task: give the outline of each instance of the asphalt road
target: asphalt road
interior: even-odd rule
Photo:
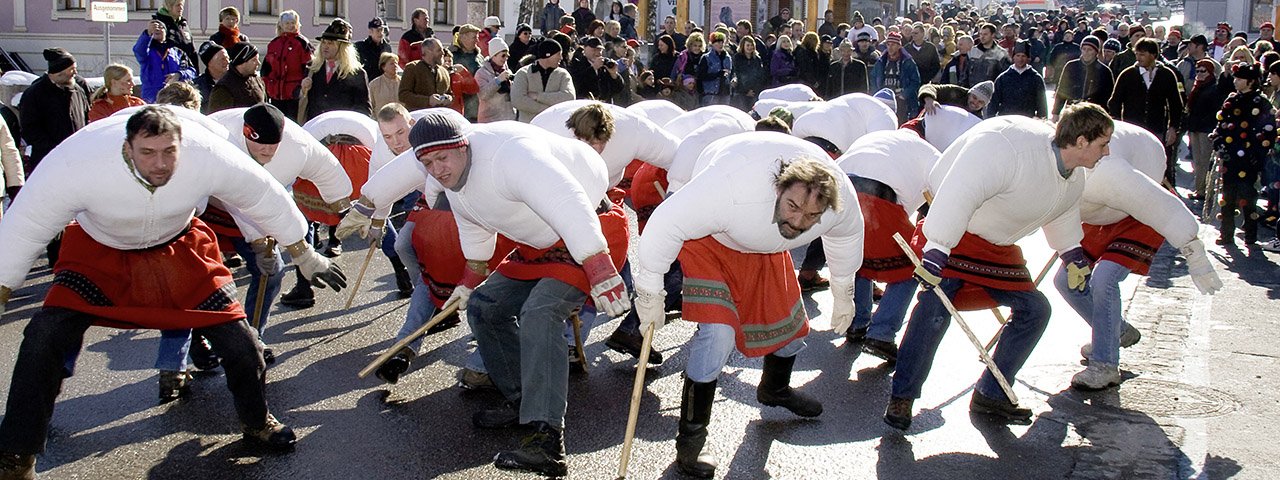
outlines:
[[[845,346],[843,338],[827,331],[830,294],[822,291],[806,299],[815,329],[799,358],[793,384],[823,401],[827,409],[819,419],[800,419],[781,409],[759,407],[753,393],[760,376],[760,360],[734,355],[723,374],[713,416],[710,450],[721,460],[717,479],[927,478],[1276,478],[1280,469],[1270,429],[1280,420],[1280,404],[1274,399],[1277,327],[1273,321],[1276,270],[1273,255],[1212,248],[1229,288],[1215,298],[1196,294],[1182,264],[1167,247],[1150,278],[1130,278],[1123,287],[1129,320],[1145,332],[1143,342],[1122,354],[1127,381],[1118,389],[1085,395],[1068,389],[1070,376],[1080,369],[1078,347],[1088,340],[1088,329],[1051,288],[1043,289],[1053,302],[1054,318],[1014,388],[1036,415],[1030,426],[1003,426],[967,412],[971,385],[984,368],[959,328],[952,327],[943,342],[910,431],[903,434],[881,423],[889,393],[892,369]],[[455,377],[471,345],[466,326],[431,336],[411,372],[393,387],[355,374],[386,346],[401,324],[408,302],[395,297],[393,278],[385,258],[377,253],[362,291],[350,312],[339,310],[347,295],[322,290],[316,307],[298,312],[277,306],[265,335],[280,359],[269,371],[268,395],[275,415],[295,428],[301,440],[292,454],[265,454],[243,443],[221,373],[199,373],[189,398],[158,406],[155,361],[158,332],[91,328],[74,377],[66,382],[56,407],[47,453],[37,459],[42,478],[464,479],[533,478],[492,468],[493,453],[518,446],[518,433],[473,429],[469,415],[500,400],[492,393],[463,391]],[[590,373],[571,377],[566,441],[572,478],[615,478],[636,362],[605,347],[603,341],[618,323],[615,319],[592,330],[587,348]],[[679,321],[658,332],[654,344],[669,360],[649,370],[629,478],[680,478],[672,465],[682,372],[692,325]],[[11,371],[23,329],[51,279],[42,258],[0,322],[0,371]],[[1034,272],[1051,254],[1038,233],[1022,242]],[[990,338],[997,325],[989,312],[966,313],[979,338]],[[363,247],[351,241],[339,264],[352,275],[364,257]],[[9,392],[7,375],[0,375],[2,391]],[[1216,232],[1203,233],[1210,244]]]

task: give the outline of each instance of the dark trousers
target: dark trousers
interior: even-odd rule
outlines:
[[[1254,243],[1257,239],[1257,228],[1258,222],[1257,203],[1258,193],[1255,187],[1256,175],[1249,175],[1248,178],[1238,180],[1230,178],[1223,178],[1222,192],[1224,204],[1221,210],[1221,225],[1220,230],[1222,238],[1231,238],[1234,234],[1237,208],[1242,218],[1242,229],[1246,243]]]
[[[19,454],[43,454],[56,398],[61,390],[63,379],[68,376],[63,368],[66,358],[80,351],[86,331],[95,320],[94,316],[62,308],[46,307],[38,311],[26,326],[14,369],[5,414],[0,426],[0,452]],[[245,321],[234,321],[194,330],[210,341],[215,352],[222,357],[228,386],[233,396],[236,410],[242,424],[255,428],[264,426],[268,412],[265,394],[265,365],[255,332]]]
[[[810,243],[806,250],[805,256],[801,264],[800,270],[819,270],[825,267],[826,263],[826,257],[821,238],[817,238]]]

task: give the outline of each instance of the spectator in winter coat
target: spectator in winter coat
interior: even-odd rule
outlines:
[[[151,20],[160,23],[165,31],[165,41],[168,47],[177,47],[188,60],[193,63],[197,57],[196,47],[187,25],[187,19],[182,16],[185,10],[185,0],[163,0],[163,6],[153,14]],[[199,68],[193,64],[193,68]]]
[[[1067,63],[1080,57],[1083,39],[1079,42],[1075,42],[1075,35],[1073,30],[1068,30],[1063,33],[1064,41],[1056,44],[1051,48],[1049,55],[1049,60],[1045,70],[1045,76],[1046,80],[1053,82],[1058,80],[1062,74],[1063,68]],[[1101,41],[1096,42],[1100,46],[1095,51],[1095,58],[1100,50]]]
[[[196,76],[196,69],[182,51],[166,39],[167,31],[159,21],[152,21],[147,30],[140,35],[133,48],[135,58],[141,67],[142,87],[142,98],[148,102],[154,102],[156,93],[166,84],[175,81],[193,81]]]
[[[216,83],[210,93],[207,106],[208,114],[231,108],[248,107],[267,101],[265,86],[258,74],[259,61],[257,49],[247,42],[240,42],[227,51],[229,59],[229,69]]]
[[[451,51],[444,50],[442,60],[444,69],[450,72],[450,92],[453,96],[452,103],[448,106],[461,114],[466,115],[467,111],[466,98],[474,98],[477,105],[475,109],[478,113],[478,100],[479,86],[474,77],[465,66],[453,63],[453,55]],[[475,123],[475,119],[467,119]]]
[[[1155,135],[1167,146],[1176,144],[1184,110],[1184,103],[1178,88],[1177,74],[1157,60],[1159,46],[1155,40],[1143,38],[1133,47],[1137,62],[1118,75],[1113,93],[1107,107],[1113,118],[1142,126]],[[1166,173],[1166,179],[1172,184],[1171,177],[1176,170],[1171,164]]]
[[[1113,77],[1108,67],[1098,60],[1100,41],[1095,37],[1086,35],[1078,48],[1080,55],[1078,59],[1068,61],[1061,69],[1061,76],[1057,83],[1052,118],[1056,118],[1064,106],[1076,102],[1087,101],[1103,106],[1110,98],[1114,88]]]
[[[819,91],[824,75],[820,77],[819,68],[820,62],[818,52],[819,38],[815,32],[802,33],[800,44],[792,51],[797,75],[800,83],[808,86],[815,91]]]
[[[974,48],[969,53],[969,59],[975,63],[975,67],[972,71],[970,81],[975,84],[985,80],[993,80],[1009,66],[1011,62],[1008,52],[995,42],[996,28],[993,24],[983,24],[979,29],[979,36]]]
[[[1194,179],[1192,200],[1204,201],[1209,170],[1212,168],[1212,145],[1209,134],[1217,127],[1216,114],[1221,109],[1227,93],[1220,86],[1215,74],[1216,62],[1206,56],[1195,63],[1193,86],[1189,91],[1186,116],[1184,126],[1188,132],[1189,146],[1192,155]]]
[[[873,66],[882,54],[871,41],[872,35],[863,32],[858,34],[858,37],[854,43],[854,56],[868,66]]]
[[[574,24],[576,28],[586,30],[597,18],[590,5],[590,0],[577,0],[577,8],[573,11],[571,15],[574,19]],[[589,35],[589,32],[580,32],[578,32],[584,35]]]
[[[440,41],[431,37],[421,44],[422,59],[411,63],[405,67],[401,82],[398,96],[399,102],[409,111],[432,107],[439,107],[451,105],[453,100],[450,94],[450,74],[442,67],[443,48]]]
[[[510,53],[507,43],[501,37],[490,40],[488,47],[491,55],[476,73],[475,79],[479,87],[479,101],[478,122],[483,123],[504,120],[516,120],[516,116],[510,95],[514,73],[506,67]]]
[[[673,77],[678,83],[682,83],[684,79],[696,78],[696,68],[701,58],[706,52],[706,40],[702,33],[695,32],[690,35],[686,41],[686,49],[677,56],[673,70]]]
[[[901,37],[897,32],[891,32],[886,35],[885,43],[887,46],[885,54],[877,61],[872,70],[870,80],[870,91],[878,91],[883,88],[887,88],[894,92],[897,104],[896,110],[900,124],[915,116],[919,109],[917,97],[921,82],[918,70],[912,58],[903,52]]]
[[[477,36],[477,45],[483,58],[488,58],[491,54],[488,49],[488,44],[491,39],[495,38],[499,38],[503,35],[500,32],[502,24],[501,19],[495,16],[489,16],[484,19],[483,27]]]
[[[104,84],[95,91],[90,98],[91,103],[87,119],[89,123],[109,116],[118,111],[128,107],[144,105],[147,103],[142,99],[131,94],[134,86],[132,71],[126,66],[118,64],[111,64],[104,69],[103,78]]]
[[[1019,40],[1013,47],[1013,64],[996,78],[993,97],[986,109],[985,119],[1003,115],[1020,115],[1036,118],[1048,118],[1049,114],[1044,82],[1039,72],[1030,66],[1030,44],[1024,40]]]
[[[393,53],[387,52],[382,54],[380,61],[380,74],[371,80],[368,87],[373,111],[377,112],[386,104],[398,102],[398,97],[400,81],[400,72],[398,66],[398,56]]]
[[[568,70],[573,82],[575,93],[578,99],[593,99],[608,103],[613,103],[615,97],[622,91],[623,83],[618,71],[617,62],[603,57],[603,44],[599,38],[588,36],[581,43],[581,48],[571,61]]]
[[[539,29],[544,37],[550,32],[558,29],[560,18],[564,16],[565,12],[559,5],[559,0],[549,0],[542,10],[538,20]]]
[[[374,18],[368,22],[368,37],[354,44],[367,78],[372,80],[383,74],[383,70],[380,65],[384,53],[391,53],[395,52],[387,38],[388,29],[385,22],[382,18]]]
[[[240,17],[240,12],[234,6],[228,6],[219,11],[219,22],[218,31],[213,34],[209,40],[225,48],[229,48],[239,42],[247,42],[248,38],[239,31]]]
[[[36,168],[41,160],[58,144],[86,125],[90,94],[84,79],[78,75],[74,57],[63,48],[50,48],[43,51],[43,55],[48,64],[46,74],[38,78],[24,91],[22,100],[19,104],[22,136],[31,148],[30,160],[32,169]]]
[[[676,45],[673,39],[670,35],[661,35],[656,43],[657,54],[653,55],[650,61],[650,70],[655,72],[656,81],[665,78],[674,79],[674,67],[676,60]]]
[[[912,29],[911,41],[906,44],[903,48],[916,64],[923,83],[933,82],[941,70],[939,51],[936,45],[928,41],[926,27],[920,23],[916,23]]]
[[[200,47],[200,58],[205,67],[204,72],[197,76],[193,83],[201,97],[201,112],[207,114],[210,95],[214,86],[226,73],[230,68],[230,59],[225,48],[211,41],[207,41]]]
[[[733,57],[732,66],[732,93],[731,104],[736,107],[745,111],[755,104],[758,94],[769,86],[770,79],[769,72],[759,51],[757,42],[754,37],[749,36],[741,39],[738,53]]]
[[[824,98],[833,99],[849,93],[869,93],[866,64],[855,58],[853,54],[854,47],[848,42],[841,42],[839,49],[839,58],[831,63],[821,93]]]
[[[513,75],[521,66],[521,60],[528,54],[532,44],[532,28],[527,24],[521,24],[516,27],[516,34],[513,40],[509,46],[509,57],[507,63],[506,69],[511,71]]]
[[[710,35],[712,49],[702,56],[696,69],[696,75],[701,96],[700,105],[710,105],[727,104],[729,97],[729,81],[732,71],[732,60],[725,48],[726,34],[719,32],[715,32]]]
[[[1268,155],[1276,139],[1275,122],[1275,110],[1259,91],[1262,67],[1255,63],[1237,65],[1232,76],[1236,92],[1228,96],[1216,118],[1220,119],[1211,137],[1214,149],[1222,163],[1222,206],[1219,245],[1234,245],[1235,218],[1238,212],[1243,219],[1242,228],[1246,245],[1252,249],[1256,245],[1258,219],[1256,182]],[[1138,66],[1134,66],[1121,75],[1127,75]],[[1142,53],[1147,48],[1139,44]],[[1139,65],[1145,62],[1139,57]]]
[[[631,3],[627,3],[622,9],[623,14],[617,20],[620,26],[620,33],[622,38],[629,40],[639,40],[636,28],[636,22],[637,10],[635,4]]]
[[[974,46],[972,38],[967,35],[963,35],[956,39],[957,50],[946,66],[942,69],[939,83],[955,85],[968,88],[982,81],[981,78],[975,82],[971,75],[976,63],[970,59],[969,54]]]
[[[563,102],[573,100],[575,96],[573,81],[567,70],[560,68],[562,49],[558,42],[545,39],[531,47],[531,53],[535,59],[532,63],[518,70],[512,83],[511,100],[517,111],[517,120],[528,123],[539,113],[551,106]]]
[[[302,93],[307,99],[305,117],[298,120],[300,124],[323,113],[336,110],[347,110],[372,116],[372,110],[368,88],[368,82],[357,54],[351,42],[351,25],[341,18],[333,20],[320,37],[316,37],[320,42],[320,47],[310,63],[310,76],[301,83]]]
[[[784,35],[778,38],[771,61],[769,63],[772,82],[770,86],[774,87],[798,82],[798,73],[793,53],[794,45],[792,40],[788,35]]]
[[[261,67],[261,81],[265,84],[267,97],[287,118],[298,119],[299,96],[302,80],[308,76],[307,64],[312,60],[313,46],[299,32],[299,16],[296,11],[287,10],[281,13],[276,27],[277,35],[268,45],[265,58]],[[234,61],[235,55],[231,55]]]

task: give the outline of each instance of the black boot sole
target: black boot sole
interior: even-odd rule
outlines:
[[[626,354],[638,359],[641,353],[640,349],[632,347],[631,345],[615,340],[611,337],[606,340],[606,346],[612,350],[621,353]],[[651,365],[656,365],[661,364],[664,360],[661,353],[654,351],[651,346],[650,354],[647,363]]]
[[[908,430],[912,422],[912,418],[908,418],[886,415],[883,418],[884,423],[896,429],[904,431]]]
[[[692,466],[686,466],[686,464],[677,460],[675,463],[678,472],[683,475],[696,478],[713,478],[715,474],[715,469],[713,466],[709,471]]]

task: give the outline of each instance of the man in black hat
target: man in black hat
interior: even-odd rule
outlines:
[[[212,41],[206,41],[200,46],[199,53],[201,62],[205,65],[205,71],[196,78],[193,83],[201,95],[201,113],[208,113],[207,105],[214,85],[223,77],[230,68],[230,59],[224,47]]]
[[[1109,68],[1099,61],[1100,43],[1098,38],[1090,35],[1081,40],[1079,48],[1080,54],[1079,58],[1068,62],[1062,67],[1062,72],[1055,90],[1055,101],[1051,117],[1056,121],[1058,115],[1066,105],[1086,101],[1102,106],[1109,100],[1114,87],[1113,76]]]
[[[257,48],[247,42],[239,42],[227,50],[230,69],[219,79],[210,92],[206,108],[208,114],[227,109],[252,106],[266,101],[266,86],[257,72],[260,64]]]
[[[534,62],[518,70],[511,86],[511,101],[517,112],[517,119],[522,122],[530,122],[536,115],[552,105],[575,99],[576,90],[571,76],[567,70],[559,67],[562,57],[562,48],[559,42],[545,38],[530,49],[535,58]]]
[[[580,99],[593,99],[612,104],[615,96],[623,90],[623,82],[618,70],[617,62],[603,57],[603,43],[598,37],[586,36],[580,41],[580,49],[574,54],[570,63],[569,72],[572,78],[576,96]]]
[[[521,65],[520,61],[529,53],[532,46],[532,28],[527,24],[521,23],[516,28],[516,35],[509,46],[509,55],[507,67],[510,71],[514,72],[520,69]]]
[[[34,169],[44,157],[63,140],[86,125],[89,106],[89,89],[84,79],[78,75],[75,58],[63,48],[48,48],[42,53],[48,64],[47,72],[26,89],[19,107],[23,139],[31,146],[31,164]]]
[[[313,61],[310,67],[310,76],[301,82],[301,91],[307,102],[304,118],[298,119],[300,123],[329,111],[346,110],[372,115],[372,107],[368,91],[368,81],[357,54],[351,42],[351,25],[342,18],[335,18],[318,39],[320,41],[319,56],[322,62]]]
[[[1021,115],[1037,118],[1047,118],[1049,113],[1044,81],[1040,73],[1029,64],[1031,58],[1030,45],[1026,40],[1018,40],[1012,48],[1013,64],[996,78],[994,92],[987,106],[985,119],[1000,115]]]
[[[368,22],[368,37],[364,40],[355,43],[355,47],[367,78],[372,80],[383,74],[379,66],[380,57],[382,53],[394,53],[393,49],[387,38],[388,28],[384,20],[378,16]]]

